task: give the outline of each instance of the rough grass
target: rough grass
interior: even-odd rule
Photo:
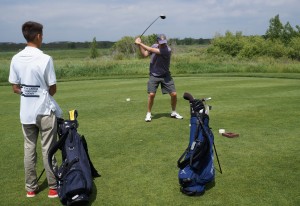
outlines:
[[[173,46],[173,54],[171,64],[171,71],[173,75],[209,74],[224,74],[229,75],[238,73],[247,75],[252,74],[267,74],[271,73],[296,75],[299,76],[300,72],[300,65],[299,61],[295,61],[288,59],[276,59],[268,57],[260,57],[253,59],[247,59],[233,58],[229,56],[215,56],[209,55],[206,51],[207,47],[199,46]],[[99,49],[100,57],[95,59],[89,59],[89,49],[76,49],[72,50],[50,50],[45,52],[53,57],[58,81],[97,79],[112,77],[146,77],[149,71],[149,59],[138,59],[137,55],[134,57],[121,60],[116,60],[110,49]],[[7,79],[8,79],[10,60],[15,52],[1,52],[0,61],[0,85],[8,84]]]
[[[300,85],[298,79],[238,77],[217,77],[175,77],[178,94],[178,112],[184,116],[184,120],[176,120],[169,118],[170,107],[169,96],[157,95],[153,110],[154,119],[151,123],[144,123],[147,101],[146,86],[147,78],[129,78],[86,81],[58,82],[58,93],[54,96],[66,114],[68,110],[75,109],[79,111],[78,119],[80,126],[78,131],[86,136],[92,161],[103,176],[94,180],[94,191],[90,205],[299,205],[300,177],[299,139]],[[176,162],[188,144],[189,132],[189,104],[182,98],[183,92],[189,92],[196,97],[213,97],[210,103],[213,107],[210,114],[211,120],[210,124],[215,135],[215,142],[223,173],[216,172],[216,184],[201,197],[189,197],[182,195],[179,191]],[[0,121],[1,145],[0,156],[2,157],[0,182],[3,191],[0,196],[3,205],[59,205],[59,199],[48,199],[44,175],[40,182],[42,191],[33,199],[25,198],[23,159],[23,141],[19,119],[19,97],[12,93],[10,86],[1,86]],[[219,128],[238,133],[240,137],[233,139],[225,138],[217,134]],[[41,154],[39,149],[38,174],[42,171]],[[130,102],[125,101],[128,97],[132,98]]]

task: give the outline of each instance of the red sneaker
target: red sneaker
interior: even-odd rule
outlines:
[[[35,197],[36,196],[36,192],[34,191],[28,191],[26,195],[28,197]]]
[[[58,194],[56,189],[49,189],[48,196],[50,198],[54,198],[58,197]]]

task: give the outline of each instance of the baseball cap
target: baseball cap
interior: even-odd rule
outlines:
[[[158,34],[157,36],[157,40],[159,44],[166,44],[167,43],[167,39],[165,35],[163,34]]]

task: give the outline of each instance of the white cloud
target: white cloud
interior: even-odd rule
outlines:
[[[133,36],[138,35],[157,17],[162,13],[168,17],[164,20],[158,20],[147,32],[145,35],[158,32],[164,32],[169,36],[182,38],[186,37],[203,38],[212,38],[216,32],[223,33],[227,30],[238,31],[249,34],[263,34],[266,30],[269,23],[269,19],[278,14],[283,22],[289,21],[292,25],[299,25],[300,13],[300,2],[296,0],[193,0],[186,1],[176,0],[167,0],[158,2],[130,0],[114,0],[110,1],[92,0],[68,0],[60,1],[56,0],[48,1],[38,1],[29,0],[30,4],[28,2],[11,0],[3,2],[0,8],[0,20],[1,32],[0,41],[13,41],[22,42],[23,38],[20,32],[21,24],[28,20],[33,20],[41,22],[45,28],[45,41],[58,41],[62,40],[79,41],[91,41],[92,37],[97,37],[97,40],[108,40],[115,41],[127,35]]]

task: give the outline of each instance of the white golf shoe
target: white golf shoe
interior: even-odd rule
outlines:
[[[184,118],[175,111],[174,110],[171,114],[171,118],[182,119]]]
[[[146,115],[145,121],[147,122],[151,122],[151,113],[148,112]]]

